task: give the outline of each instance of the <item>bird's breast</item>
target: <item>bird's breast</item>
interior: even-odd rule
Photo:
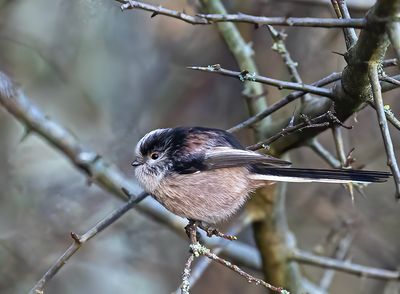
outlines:
[[[233,168],[225,168],[188,174],[178,174],[165,176],[154,191],[154,197],[170,211],[180,216],[197,220],[201,220],[210,223],[216,223],[228,217],[241,207],[251,190],[250,181],[248,177],[249,171],[244,167],[237,167]]]

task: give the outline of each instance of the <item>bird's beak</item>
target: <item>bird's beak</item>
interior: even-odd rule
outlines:
[[[134,167],[136,167],[142,164],[142,162],[141,162],[137,159],[136,159],[130,164]]]

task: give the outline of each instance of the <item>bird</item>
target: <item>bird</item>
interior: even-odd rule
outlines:
[[[232,134],[224,130],[212,128],[198,127],[176,127],[157,129],[149,132],[137,143],[134,151],[135,158],[131,165],[135,168],[135,176],[140,186],[167,209],[178,216],[212,225],[226,220],[238,211],[256,189],[278,182],[286,182],[307,183],[311,182],[332,183],[361,183],[384,182],[392,175],[388,172],[345,169],[321,169],[295,168],[291,167],[291,162],[253,151],[246,150]]]

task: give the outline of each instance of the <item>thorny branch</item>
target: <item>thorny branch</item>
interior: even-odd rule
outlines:
[[[152,18],[158,15],[162,15],[182,20],[183,21],[195,25],[207,25],[219,22],[237,22],[248,23],[258,25],[269,25],[292,26],[315,27],[331,28],[346,27],[363,28],[365,25],[365,21],[363,18],[359,19],[345,19],[323,18],[314,18],[306,17],[302,18],[290,17],[274,17],[254,16],[240,13],[236,14],[197,14],[194,16],[181,12],[136,1],[126,0],[115,0],[124,4],[121,5],[121,10],[138,9],[152,12]]]

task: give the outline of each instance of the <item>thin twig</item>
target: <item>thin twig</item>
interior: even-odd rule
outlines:
[[[335,270],[362,277],[386,280],[400,280],[400,271],[393,271],[382,269],[365,266],[346,261],[343,261],[332,258],[321,256],[316,255],[299,249],[296,249],[289,253],[288,259],[296,261],[302,263]]]
[[[241,72],[234,71],[222,68],[219,64],[205,67],[198,66],[186,67],[193,70],[215,73],[222,75],[236,78],[242,81],[248,81],[257,82],[277,87],[280,89],[288,89],[301,91],[310,93],[331,98],[334,98],[331,90],[329,89],[319,87],[305,84],[284,81],[265,77],[254,74],[249,72],[245,70]]]
[[[353,235],[350,233],[345,236],[345,237],[341,239],[334,253],[334,258],[338,260],[344,260],[351,246],[352,240],[353,242]],[[331,284],[335,274],[335,270],[329,269],[324,272],[324,274],[321,279],[319,284],[320,288],[326,291],[328,291],[329,288]]]
[[[308,146],[331,166],[334,168],[341,168],[341,164],[339,160],[332,154],[315,138],[314,138],[309,141]]]
[[[395,51],[398,59],[399,57],[400,59],[400,23],[396,21],[391,22],[387,23],[386,29],[393,48]]]
[[[267,24],[267,27],[274,42],[272,49],[277,52],[285,63],[290,74],[292,82],[303,83],[297,68],[298,63],[293,60],[288,50],[284,41],[287,35],[283,31],[279,32],[272,26]],[[302,102],[311,98],[310,94],[308,93],[302,97]]]
[[[396,58],[392,58],[394,59],[389,59],[385,60],[382,62],[382,66],[385,67],[397,66],[398,64],[398,62]]]
[[[379,82],[378,65],[377,63],[370,63],[369,68],[368,74],[371,85],[373,97],[375,102],[376,110],[381,131],[386,152],[387,156],[387,164],[390,168],[392,172],[395,184],[396,190],[396,199],[400,199],[400,172],[395,155],[392,140],[390,134],[384,109],[383,99],[382,98],[381,87]]]
[[[343,167],[344,169],[346,162],[346,158],[347,158],[346,154],[344,150],[344,145],[343,136],[340,127],[333,127],[332,130],[333,137],[336,149],[337,155],[340,161],[342,169]]]
[[[253,116],[238,124],[227,130],[233,133],[250,126],[256,123],[275,112],[296,99],[302,97],[307,92],[297,91],[291,93],[285,97],[273,104],[269,107]],[[326,77],[325,77],[318,81],[310,85],[318,87],[324,86],[340,79],[341,77],[341,73],[333,73]]]
[[[351,19],[345,0],[331,0],[333,6],[336,14],[339,19]],[[356,43],[358,38],[354,29],[355,28],[346,27],[348,28],[343,28],[344,35],[345,37],[345,41],[347,49],[349,49]]]
[[[400,81],[397,80],[389,76],[384,76],[380,77],[380,80],[383,81],[390,83],[397,86],[400,86]]]
[[[393,112],[392,112],[390,108],[384,107],[384,111],[387,119],[396,129],[400,130],[400,120],[395,117]],[[372,101],[368,101],[367,104],[376,110],[377,109],[374,102]]]
[[[161,7],[162,6],[155,6],[137,1],[125,0],[115,0],[118,2],[125,3],[121,5],[121,10],[138,9],[152,12],[152,17],[159,15],[163,15],[184,21],[185,22],[195,25],[206,25],[218,22],[239,22],[260,25],[269,25],[292,26],[315,27],[331,28],[346,27],[363,28],[365,25],[365,19],[361,18],[353,19],[316,18],[305,17],[303,18],[291,17],[273,17],[255,16],[241,13],[235,14],[198,14],[194,16],[181,12]]]
[[[297,124],[298,125],[289,126],[285,128],[278,133],[271,137],[263,141],[247,147],[248,150],[252,150],[267,149],[270,144],[274,142],[280,138],[288,135],[292,133],[306,129],[313,128],[326,128],[332,125],[337,124],[347,128],[352,128],[346,126],[341,123],[331,110],[330,110],[325,113],[319,116],[313,118],[309,118],[303,115],[302,117],[304,121]]]
[[[182,276],[182,283],[180,289],[181,294],[189,294],[190,290],[190,280],[189,280],[191,276],[191,266],[194,260],[194,256],[195,257],[193,253],[191,253],[188,258],[186,263],[185,264],[184,270]],[[175,292],[178,293],[178,291]]]
[[[81,236],[80,236],[75,233],[71,232],[71,237],[73,238],[73,242],[70,246],[52,266],[48,270],[43,276],[29,292],[31,294],[35,294],[42,293],[46,285],[57,273],[76,252],[88,241],[102,231],[108,227],[120,218],[134,206],[144,199],[147,195],[147,193],[142,193],[136,197],[131,197],[131,199],[121,207],[117,209],[110,214],[99,222],[87,232]]]
[[[232,270],[238,274],[243,277],[250,283],[254,283],[257,285],[261,285],[270,290],[275,292],[282,293],[289,293],[289,292],[279,287],[276,287],[270,284],[247,273],[237,266],[226,260],[219,257],[215,254],[209,251],[206,251],[202,254],[222,265]]]

